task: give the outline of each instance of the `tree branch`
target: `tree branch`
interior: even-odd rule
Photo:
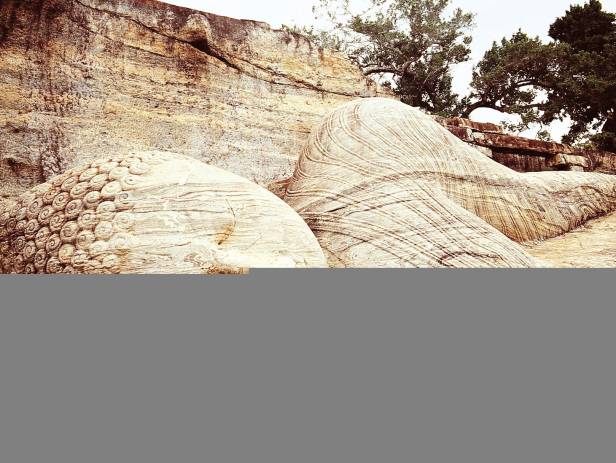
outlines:
[[[399,71],[397,68],[391,67],[375,67],[377,68],[367,69],[363,71],[364,75],[367,76],[375,74],[381,74],[390,73],[394,74],[399,75]]]
[[[403,77],[406,75],[411,75],[415,74],[411,70],[411,66],[417,62],[417,60],[411,60],[406,62],[399,68],[391,66],[379,66],[368,69],[363,70],[364,75],[368,76],[369,75],[378,74],[391,73]]]

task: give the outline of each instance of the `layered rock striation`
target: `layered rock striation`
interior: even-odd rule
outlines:
[[[616,153],[612,153],[578,148],[555,142],[536,140],[507,134],[501,126],[494,124],[477,122],[462,118],[446,118],[436,117],[437,121],[460,139],[476,147],[489,157],[506,166],[519,172],[563,171],[594,172],[616,174]]]
[[[317,48],[303,37],[286,31],[273,30],[265,23],[232,19],[148,0],[2,0],[0,6],[0,199],[13,197],[78,164],[112,153],[120,155],[136,150],[160,150],[184,154],[235,173],[264,185],[292,174],[299,149],[312,128],[326,112],[353,98],[377,95],[377,90],[344,56]]]
[[[424,113],[394,100],[375,98],[350,102],[331,113],[312,134],[300,158],[297,168],[286,189],[285,199],[306,221],[318,238],[331,266],[340,267],[535,267],[543,265],[518,244],[555,237],[575,229],[588,221],[616,210],[616,176],[596,173],[559,172],[519,173],[497,163],[449,132]]]

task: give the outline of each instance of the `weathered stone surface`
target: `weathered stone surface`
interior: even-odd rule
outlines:
[[[267,189],[278,197],[284,199],[285,193],[286,195],[286,190],[291,179],[287,178],[282,180],[277,181],[270,184]]]
[[[298,151],[312,127],[326,112],[355,97],[376,95],[376,90],[344,56],[317,48],[304,38],[288,32],[272,30],[267,24],[222,17],[149,0],[4,0],[0,4],[0,198],[12,197],[71,167],[104,154],[151,149],[178,152],[218,166],[265,185],[292,174]]]
[[[285,199],[307,222],[318,238],[331,266],[342,267],[536,267],[544,264],[527,253],[518,243],[555,237],[575,229],[589,220],[616,210],[616,176],[593,173],[551,172],[519,174],[495,162],[457,138],[420,111],[393,100],[375,98],[350,103],[331,113],[313,133],[300,158],[296,171],[287,188]]]
[[[489,148],[477,145],[474,145],[472,146],[487,157],[492,159],[494,158],[494,154],[492,150]]]
[[[464,118],[449,118],[435,117],[438,123],[445,127],[453,134],[464,141],[482,149],[489,149],[496,161],[518,172],[535,172],[555,170],[572,171],[583,171],[616,174],[616,154],[605,152],[580,149],[559,143],[537,140],[506,134],[503,128],[495,124],[475,122]]]
[[[532,139],[504,134],[485,133],[475,134],[475,142],[480,145],[494,148],[503,149],[529,153],[539,153],[543,155],[572,154],[576,154],[576,149],[566,145],[558,143]]]
[[[530,254],[551,263],[553,267],[562,268],[616,268],[616,212],[591,221],[579,228],[564,235],[543,241],[525,244],[525,247]]]
[[[547,166],[558,169],[584,171],[590,167],[590,161],[585,157],[580,155],[560,154],[560,153],[547,159]]]
[[[496,124],[479,122],[464,118],[457,117],[451,118],[436,117],[435,119],[442,125],[448,128],[467,128],[474,132],[505,134],[504,129],[500,126]]]
[[[493,155],[492,158],[497,162],[513,170],[521,173],[550,171],[558,169],[547,166],[548,158],[543,156],[520,153],[503,152],[495,149],[496,150],[492,150]],[[471,142],[471,146],[481,147],[479,145],[473,145]]]
[[[252,268],[325,267],[326,262],[317,240],[304,222],[288,205],[261,187],[243,178],[184,156],[149,152],[106,158],[79,166],[24,194],[10,210],[0,208],[0,273],[143,273],[147,274],[164,273],[182,274],[191,273],[243,273]]]

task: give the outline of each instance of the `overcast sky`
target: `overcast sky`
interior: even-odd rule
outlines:
[[[538,35],[547,39],[547,30],[555,18],[564,14],[571,4],[583,4],[583,0],[452,0],[453,5],[476,14],[476,26],[472,33],[474,40],[472,45],[473,53],[473,62],[458,66],[455,70],[455,88],[458,93],[464,94],[470,81],[473,63],[478,62],[494,40],[499,40],[504,36],[509,36],[519,28],[532,35]],[[269,23],[276,28],[284,24],[308,25],[314,23],[312,7],[316,0],[165,0],[165,2],[237,18],[261,20]],[[482,120],[497,121],[500,117],[491,111],[479,111],[473,114],[473,119]],[[616,0],[602,0],[605,10],[616,12]],[[552,135],[558,139],[566,129],[560,123],[553,127]]]

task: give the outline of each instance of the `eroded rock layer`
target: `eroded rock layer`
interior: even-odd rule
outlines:
[[[522,172],[562,171],[594,172],[616,174],[616,153],[584,149],[549,141],[536,140],[523,137],[506,134],[503,128],[497,125],[489,123],[481,123],[462,118],[450,118],[434,117],[438,122],[459,138],[471,144],[496,161],[514,170]]]
[[[375,98],[350,103],[331,113],[313,133],[301,156],[295,173],[286,189],[285,200],[297,210],[316,234],[332,266],[349,267],[531,267],[544,265],[524,250],[518,243],[558,236],[616,208],[616,176],[592,173],[548,172],[521,174],[497,163],[456,137],[422,112],[392,100]]]
[[[136,273],[143,274],[166,273],[180,274],[191,273],[242,273],[251,268],[326,267],[325,259],[316,239],[308,227],[290,207],[266,190],[243,178],[184,156],[165,153],[138,153],[107,158],[74,168],[26,193],[9,209],[0,209],[0,273],[87,273]]]
[[[1,0],[0,6],[0,199],[14,196],[68,169],[107,152],[122,154],[135,150],[163,150],[181,153],[226,169],[264,185],[292,174],[298,151],[314,124],[328,111],[355,97],[375,95],[375,89],[348,60],[337,54],[318,49],[302,36],[270,29],[267,24],[226,18],[149,0]]]

